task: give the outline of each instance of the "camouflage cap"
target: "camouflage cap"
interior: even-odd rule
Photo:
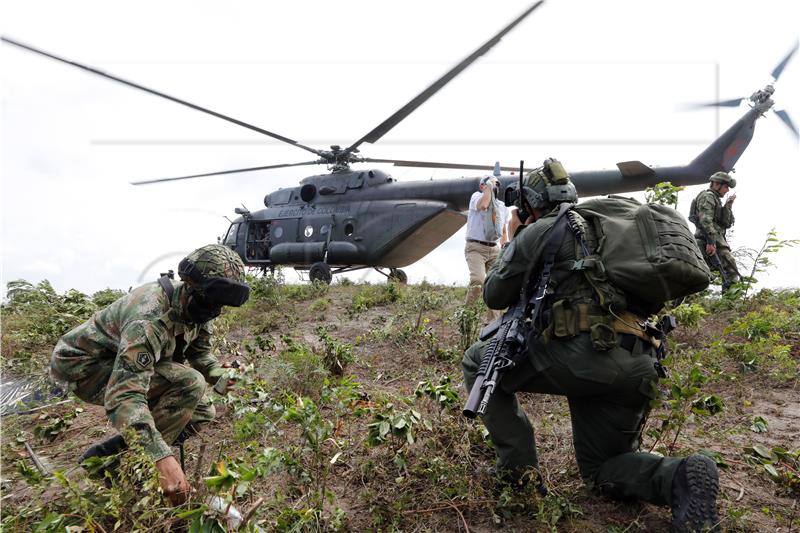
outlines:
[[[736,188],[736,180],[730,176],[727,172],[720,172],[715,173],[710,176],[709,181],[723,183],[727,184],[731,188]]]
[[[181,261],[178,272],[181,279],[196,282],[201,281],[198,276],[204,279],[217,277],[230,279],[239,282],[245,282],[245,274],[244,265],[239,255],[229,248],[219,244],[210,244],[197,249]]]

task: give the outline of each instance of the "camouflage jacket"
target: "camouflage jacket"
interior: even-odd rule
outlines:
[[[699,240],[721,247],[729,247],[726,238],[726,230],[734,225],[735,219],[731,207],[722,203],[720,194],[712,189],[705,189],[693,201],[689,219],[696,225],[695,237]]]
[[[130,427],[140,433],[142,446],[154,461],[172,454],[171,450],[156,428],[148,406],[147,395],[154,367],[159,361],[172,360],[176,347],[176,337],[183,335],[183,357],[211,383],[216,379],[211,376],[212,371],[221,367],[216,357],[211,354],[211,322],[199,325],[183,323],[180,319],[180,299],[183,283],[172,281],[175,289],[171,303],[157,281],[137,288],[105,308],[95,313],[89,320],[67,333],[58,341],[53,354],[52,373],[55,378],[75,383],[97,372],[98,363],[113,367],[105,388],[104,405],[110,421],[121,433]]]

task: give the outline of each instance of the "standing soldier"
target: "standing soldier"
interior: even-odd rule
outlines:
[[[575,453],[579,471],[586,484],[617,500],[638,500],[672,507],[673,531],[719,531],[716,504],[719,476],[714,461],[701,455],[674,458],[638,451],[640,432],[659,378],[655,366],[657,360],[653,340],[639,325],[652,310],[638,309],[634,295],[627,295],[628,311],[612,314],[596,302],[596,289],[575,265],[580,262],[579,244],[572,231],[565,231],[562,241],[549,244],[561,203],[577,203],[577,193],[560,161],[548,159],[543,168],[526,176],[523,195],[525,211],[531,214],[521,230],[514,232],[520,221],[514,216],[508,230],[514,237],[485,281],[483,295],[488,308],[501,309],[515,304],[528,280],[553,267],[541,311],[541,335],[527,337],[527,357],[520,358],[495,389],[482,418],[497,454],[495,473],[502,482],[520,487],[538,472],[538,459],[533,427],[515,396],[519,391],[566,396],[569,404]],[[489,342],[477,342],[467,350],[461,363],[468,392],[473,386]],[[590,225],[585,226],[588,241],[595,247],[598,238]],[[546,491],[540,480],[540,492]]]
[[[733,284],[738,282],[740,278],[736,263],[726,239],[726,230],[733,226],[735,220],[731,209],[737,196],[734,192],[723,205],[722,199],[736,184],[736,180],[725,172],[717,172],[710,176],[710,188],[702,191],[693,201],[690,209],[689,220],[695,224],[696,228],[695,236],[699,249],[704,252],[703,256],[711,269],[719,271],[723,281],[722,289],[723,293]]]
[[[104,406],[109,419],[116,429],[126,435],[136,434],[139,443],[157,468],[162,489],[173,505],[182,503],[190,489],[182,468],[173,456],[171,446],[182,433],[186,436],[196,432],[198,425],[213,419],[215,411],[205,395],[206,383],[217,383],[222,366],[211,352],[211,321],[220,314],[222,306],[241,306],[249,298],[249,288],[245,281],[244,265],[238,255],[225,246],[215,244],[198,248],[179,263],[180,282],[166,276],[135,289],[95,314],[86,322],[67,333],[59,340],[52,355],[50,371],[53,379],[69,383],[69,390],[86,402]],[[121,434],[91,447],[82,458],[113,453],[126,446]],[[187,360],[192,368],[183,364]]]

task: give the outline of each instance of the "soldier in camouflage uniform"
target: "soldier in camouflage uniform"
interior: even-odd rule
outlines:
[[[726,239],[726,230],[733,226],[735,221],[732,209],[736,196],[734,192],[723,205],[721,200],[736,184],[735,179],[725,172],[717,172],[710,177],[710,188],[703,191],[693,201],[690,209],[689,220],[695,224],[696,228],[695,236],[699,249],[705,252],[703,256],[711,269],[720,271],[723,278],[722,289],[724,293],[734,283],[738,282],[740,278],[736,263]]]
[[[530,476],[538,476],[538,461],[533,427],[518,402],[516,391],[563,395],[568,399],[573,431],[573,443],[580,473],[586,484],[615,499],[637,499],[672,508],[675,531],[716,528],[718,476],[714,462],[698,454],[685,459],[664,457],[638,451],[640,434],[650,401],[654,398],[658,380],[655,351],[650,338],[635,325],[653,309],[637,310],[633,297],[629,297],[628,311],[611,316],[597,304],[596,294],[583,272],[569,268],[580,256],[574,234],[568,230],[556,253],[542,315],[541,334],[528,336],[527,356],[517,362],[495,389],[482,420],[488,430],[497,455],[496,473],[501,481],[516,486],[526,483]],[[483,296],[488,308],[501,309],[515,304],[531,276],[535,282],[543,265],[543,256],[560,204],[551,199],[553,176],[566,175],[559,162],[547,160],[545,167],[528,175],[524,184],[526,209],[531,215],[517,232],[520,221],[515,214],[509,233],[515,236],[486,279]],[[489,342],[477,342],[466,351],[462,366],[468,392],[472,386]],[[614,331],[609,346],[597,343],[588,327],[594,323],[610,324]],[[578,202],[572,183],[570,193],[560,201]],[[588,244],[597,245],[593,230],[587,226]],[[565,313],[574,310],[573,321]]]
[[[189,487],[182,470],[172,455],[171,446],[183,431],[185,435],[196,431],[198,425],[214,419],[214,408],[205,396],[206,383],[216,384],[222,366],[211,352],[210,342],[212,321],[220,312],[223,305],[241,306],[249,297],[249,287],[245,284],[244,266],[238,255],[222,245],[208,245],[193,251],[179,265],[179,275],[182,281],[174,281],[165,276],[158,281],[136,288],[66,334],[58,341],[51,358],[51,375],[56,380],[68,383],[71,391],[82,400],[105,407],[109,420],[120,433],[134,431],[143,449],[156,465],[165,494],[175,503],[181,502]],[[84,457],[117,451],[125,445],[123,437],[119,435],[93,447]],[[192,368],[182,364],[185,359]]]

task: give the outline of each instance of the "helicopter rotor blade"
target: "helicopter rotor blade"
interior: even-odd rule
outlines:
[[[795,45],[785,57],[781,61],[774,69],[771,74],[774,80],[777,81],[781,74],[784,69],[793,56],[797,51],[800,45],[800,41],[796,41]]]
[[[741,103],[741,102],[747,98],[745,97],[738,98],[729,100],[713,102],[693,104],[684,105],[684,109],[697,109],[711,107],[738,107]]]
[[[213,176],[223,175],[255,171],[299,166],[320,164],[325,162],[321,160],[313,160],[315,161],[310,161],[288,164],[283,164],[255,167],[246,168],[199,174],[177,177],[137,181],[129,182],[133,185],[144,185],[156,183],[181,180]]]
[[[451,80],[494,46],[511,30],[544,2],[544,0],[539,0],[508,25],[469,56],[463,60],[417,96],[375,128],[345,150],[349,153],[354,152],[363,142],[374,143],[446,85]]]
[[[785,125],[792,131],[796,140],[800,139],[800,134],[796,125],[794,124],[786,110],[774,110],[774,111]]]
[[[1,35],[0,40],[6,43],[84,70],[103,77],[163,98],[222,119],[281,141],[303,149],[317,155],[321,155],[320,151],[304,145],[294,140],[211,110],[143,86],[88,66],[66,59]]]
[[[434,168],[456,169],[477,170],[494,170],[497,165],[481,165],[453,163],[430,162],[405,160],[385,159],[363,158],[363,162],[380,163],[390,163],[396,166],[405,167]],[[510,167],[500,166],[499,170],[513,172],[519,170],[519,167]],[[525,171],[529,171],[533,169],[525,169]]]

